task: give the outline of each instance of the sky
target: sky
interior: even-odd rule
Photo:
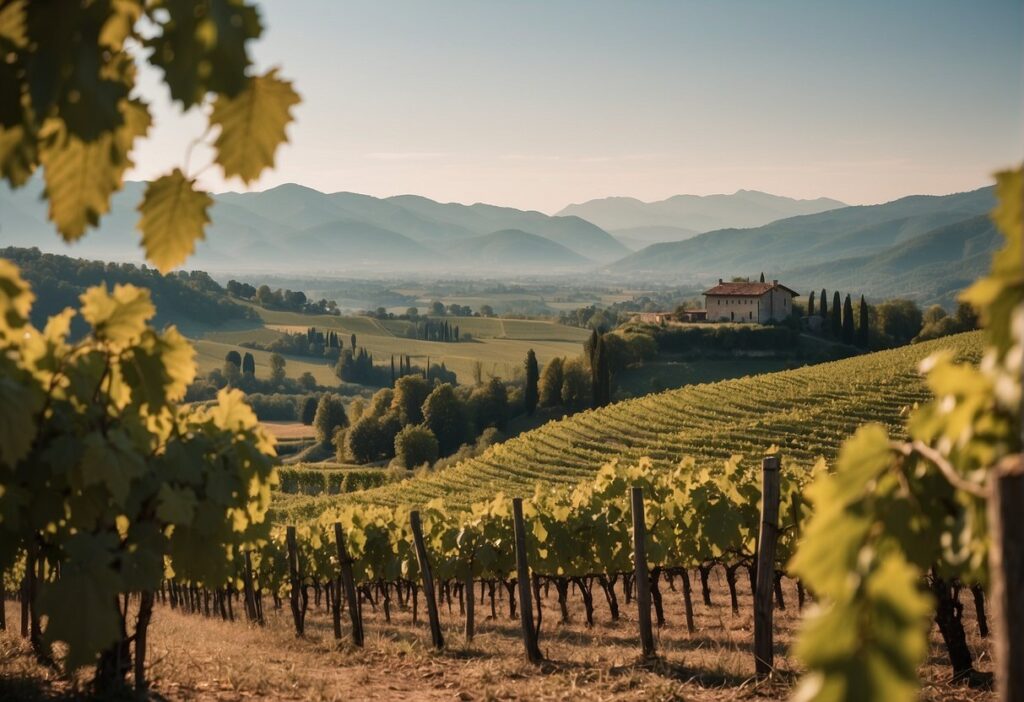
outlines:
[[[260,5],[266,31],[252,47],[258,70],[280,65],[304,98],[274,169],[249,186],[222,179],[202,146],[191,153],[190,167],[211,190],[261,190],[292,181],[327,192],[349,191],[381,196],[413,193],[448,202],[485,202],[553,213],[568,204],[606,196],[632,196],[649,202],[682,193],[701,195],[755,189],[798,198],[832,197],[851,204],[879,203],[910,194],[947,194],[987,185],[993,172],[1024,159],[1024,0],[676,1],[529,0],[517,2],[433,0],[264,0]],[[184,162],[190,143],[202,134],[204,121],[197,110],[182,116],[148,70],[142,75],[141,94],[153,103],[156,126],[138,149],[132,179],[152,178]]]

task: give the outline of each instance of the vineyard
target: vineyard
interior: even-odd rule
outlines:
[[[907,408],[930,397],[917,365],[936,350],[947,350],[958,358],[975,361],[981,357],[981,334],[973,333],[800,369],[688,387],[623,402],[556,421],[505,442],[450,469],[344,498],[362,503],[393,506],[425,503],[442,497],[447,505],[465,506],[498,493],[530,496],[537,485],[570,487],[593,476],[602,465],[615,458],[631,462],[643,457],[670,464],[688,456],[703,464],[717,465],[737,454],[757,458],[775,445],[787,459],[811,466],[820,456],[833,461],[842,441],[865,422],[882,422],[895,435],[901,434]],[[337,498],[311,498],[292,502],[297,511],[281,517],[300,521],[333,506]]]
[[[497,617],[499,598],[513,619],[518,616],[528,660],[543,660],[538,638],[545,601],[553,590],[560,626],[571,622],[570,591],[588,627],[595,626],[595,610],[604,608],[613,623],[634,598],[640,603],[638,644],[646,656],[655,653],[651,614],[658,629],[666,625],[664,589],[681,592],[686,631],[696,633],[696,603],[711,607],[713,578],[723,579],[733,617],[743,610],[741,591],[765,593],[770,622],[771,602],[784,608],[786,588],[794,589],[801,610],[808,595],[786,569],[810,509],[802,498],[805,486],[832,460],[844,461],[838,446],[866,422],[880,422],[898,435],[906,408],[929,397],[916,366],[940,348],[961,359],[977,360],[981,339],[973,334],[816,367],[692,388],[628,402],[545,426],[444,472],[374,489],[312,498],[290,497],[277,505],[270,538],[239,561],[235,579],[217,587],[168,580],[160,596],[173,607],[196,611],[225,611],[225,602],[242,597],[244,614],[253,622],[265,622],[264,599],[277,610],[288,606],[296,635],[304,635],[311,599],[332,614],[334,635],[364,645],[363,607],[379,608],[387,625],[398,611],[411,611],[412,623],[426,620],[434,647],[446,646],[437,605],[457,599],[466,642],[475,636],[477,599],[488,617]],[[287,493],[310,493],[347,469],[303,467],[281,473]],[[771,633],[766,652],[757,653],[758,669],[772,670]],[[985,628],[984,595],[973,589],[979,626]],[[782,454],[761,464],[742,455]],[[325,492],[344,492],[338,478]],[[497,477],[468,483],[470,475]],[[761,495],[770,478],[769,502]],[[766,527],[771,529],[771,542],[763,542]],[[961,586],[952,584],[958,602]]]

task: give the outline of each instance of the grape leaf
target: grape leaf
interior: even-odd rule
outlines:
[[[112,293],[108,291],[105,285],[92,287],[80,296],[82,317],[93,327],[96,338],[116,344],[125,345],[141,336],[146,326],[146,322],[155,314],[155,308],[150,299],[150,294],[147,289],[117,284]]]
[[[204,227],[210,220],[207,210],[214,203],[207,193],[194,189],[195,181],[186,178],[179,168],[148,185],[139,209],[141,216],[137,226],[143,234],[142,241],[147,257],[161,272],[165,272],[182,263],[194,250],[196,241],[204,237]]]
[[[119,575],[111,568],[117,537],[113,534],[93,535],[81,532],[68,538],[64,546],[67,556],[61,568],[61,577],[52,582],[40,583],[39,601],[40,611],[49,617],[45,633],[47,640],[67,642],[68,650],[64,665],[71,670],[94,662],[96,652],[110,645],[119,638],[118,615],[115,597],[121,591]]]
[[[233,97],[244,89],[250,60],[246,48],[246,41],[260,36],[262,30],[257,9],[238,0],[161,0],[152,4],[150,11],[164,10],[166,19],[160,25],[160,30],[144,43],[152,52],[148,58],[150,63],[162,70],[173,99],[181,102],[185,109],[202,102],[208,91]]]
[[[97,226],[100,216],[109,211],[111,195],[121,188],[123,172],[132,164],[128,155],[135,139],[145,135],[151,123],[150,115],[144,104],[138,101],[122,100],[119,106],[125,120],[117,130],[103,133],[93,141],[87,142],[71,133],[64,123],[56,119],[47,120],[40,131],[40,161],[44,169],[45,195],[49,202],[49,217],[66,241],[74,241],[81,237],[89,226]]]
[[[239,176],[247,183],[257,178],[264,169],[273,166],[275,151],[280,144],[288,141],[284,129],[293,120],[289,109],[301,100],[290,82],[277,77],[277,70],[273,69],[264,75],[252,78],[244,91],[233,97],[219,96],[214,104],[209,122],[222,128],[214,144],[218,154],[217,159],[227,177]]]

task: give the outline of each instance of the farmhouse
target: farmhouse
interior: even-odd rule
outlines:
[[[770,283],[764,282],[724,282],[720,278],[718,285],[709,289],[704,292],[708,321],[729,321],[753,323],[765,323],[782,320],[789,316],[793,309],[793,299],[798,293],[774,280]]]

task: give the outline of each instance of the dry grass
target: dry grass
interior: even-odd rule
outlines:
[[[413,627],[410,612],[393,603],[392,624],[384,624],[382,613],[365,606],[366,646],[362,651],[333,638],[329,614],[311,604],[305,639],[295,639],[287,607],[277,612],[267,600],[268,627],[260,628],[158,608],[151,633],[150,674],[155,694],[167,699],[380,700],[685,700],[783,699],[790,694],[796,675],[793,662],[787,655],[797,617],[794,590],[786,588],[788,610],[776,613],[776,678],[760,682],[753,680],[752,627],[749,593],[741,595],[741,615],[731,615],[724,579],[718,573],[713,579],[713,608],[694,602],[698,632],[688,636],[682,616],[682,595],[663,584],[667,622],[657,633],[658,659],[644,662],[639,655],[634,603],[628,606],[620,597],[621,621],[611,624],[603,595],[595,590],[596,624],[591,630],[583,626],[583,607],[578,595],[570,594],[571,624],[560,625],[554,587],[544,605],[541,647],[548,662],[536,667],[525,662],[517,621],[509,620],[507,602],[499,598],[496,619],[488,620],[489,602],[477,602],[478,633],[471,645],[465,642],[457,600],[441,609],[447,646],[443,652],[432,651],[425,621]],[[10,632],[1,636],[2,650],[0,698],[47,699],[67,693],[73,686],[31,662],[24,645]],[[922,669],[922,700],[995,700],[992,693],[948,684],[949,668],[934,629],[932,658]],[[978,669],[989,669],[988,645],[978,637],[971,605],[965,597],[965,624]],[[8,607],[10,623],[14,624],[16,609]]]
[[[300,422],[286,421],[261,421],[261,425],[278,440],[310,439],[315,437],[315,430],[312,426],[306,425]]]

